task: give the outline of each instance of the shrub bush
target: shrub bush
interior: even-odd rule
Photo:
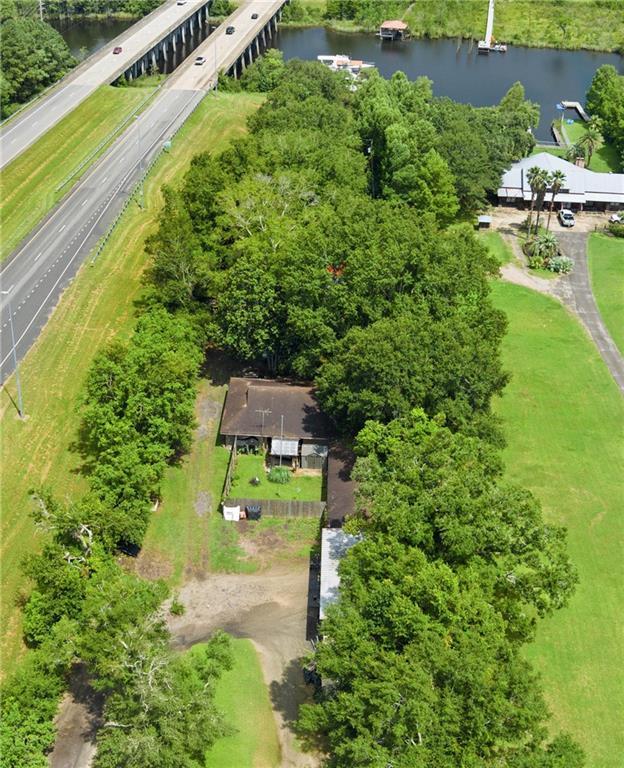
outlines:
[[[552,272],[562,274],[567,274],[572,271],[573,261],[569,258],[565,256],[557,256],[548,260],[545,267]]]
[[[610,234],[618,238],[624,238],[624,223],[610,222],[607,228]]]
[[[291,477],[290,470],[286,467],[282,467],[276,466],[271,468],[268,475],[268,481],[281,484],[286,484],[290,481]]]

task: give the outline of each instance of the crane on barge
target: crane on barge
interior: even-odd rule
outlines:
[[[488,12],[485,37],[484,39],[478,42],[478,54],[487,54],[491,51],[500,52],[507,52],[507,46],[503,43],[498,43],[493,37],[494,12],[495,0],[489,0]]]

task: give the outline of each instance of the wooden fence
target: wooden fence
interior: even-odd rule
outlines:
[[[245,498],[231,498],[226,497],[228,506],[240,506],[243,510],[246,506],[253,505],[261,505],[263,516],[274,517],[293,517],[320,518],[326,510],[326,502],[320,501],[280,500],[272,500]]]

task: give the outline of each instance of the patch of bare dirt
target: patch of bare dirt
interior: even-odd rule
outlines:
[[[77,668],[72,675],[69,690],[62,701],[56,718],[57,736],[54,748],[48,757],[49,768],[89,768],[96,752],[96,733],[102,722],[103,699],[90,688],[83,668]]]
[[[149,552],[142,549],[138,556],[133,559],[135,573],[141,577],[152,581],[159,580],[166,580],[170,578],[173,572],[173,568],[172,564],[165,556],[158,554],[153,551]]]
[[[284,768],[315,768],[320,764],[316,756],[299,752],[295,745],[293,727],[300,704],[309,699],[310,689],[304,684],[300,660],[310,652],[311,646],[306,639],[311,627],[316,607],[314,591],[310,586],[308,562],[302,559],[301,563],[291,563],[254,574],[212,574],[202,581],[191,581],[181,588],[177,597],[187,608],[183,616],[168,615],[167,619],[176,647],[187,648],[210,637],[216,630],[221,629],[235,636],[251,639],[258,652],[265,681],[269,689],[276,719],[282,755],[280,765]]]
[[[194,509],[198,517],[206,517],[212,510],[212,499],[210,491],[200,491],[197,495],[194,504]]]

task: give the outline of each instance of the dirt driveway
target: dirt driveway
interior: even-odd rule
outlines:
[[[204,580],[195,580],[187,583],[179,590],[178,597],[187,610],[182,616],[168,615],[168,624],[176,647],[183,649],[209,638],[219,628],[234,636],[251,639],[259,655],[265,681],[268,687],[276,719],[281,750],[281,767],[286,768],[316,768],[320,763],[315,756],[300,753],[295,747],[292,727],[300,704],[309,698],[310,689],[304,685],[300,659],[311,650],[306,638],[311,614],[315,609],[313,597],[309,595],[309,563],[302,558],[298,563],[276,565],[262,572],[253,574],[211,574]]]

